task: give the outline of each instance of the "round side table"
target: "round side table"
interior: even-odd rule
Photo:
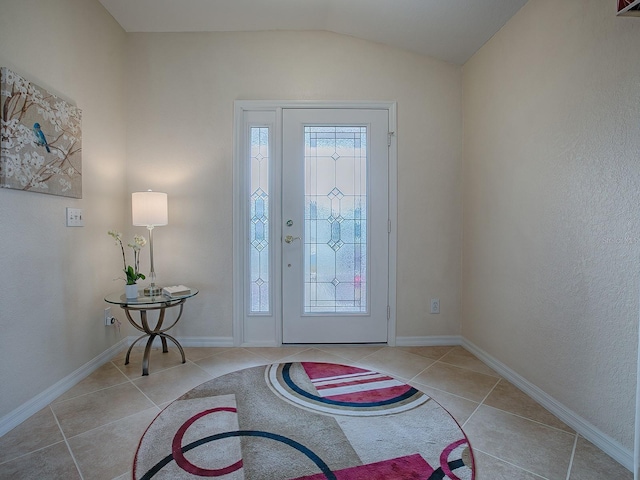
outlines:
[[[148,375],[149,365],[149,357],[153,341],[156,336],[160,337],[164,354],[168,352],[167,339],[174,343],[182,355],[182,363],[186,362],[183,348],[177,340],[166,332],[176,325],[181,318],[186,300],[198,294],[198,289],[192,289],[189,294],[169,297],[164,295],[150,296],[144,296],[143,290],[139,290],[137,298],[127,298],[124,293],[118,292],[107,295],[104,300],[108,303],[119,305],[124,311],[128,320],[133,327],[144,333],[132,343],[126,354],[125,365],[129,364],[129,359],[131,351],[138,341],[148,337],[143,357],[142,370],[142,376]],[[178,316],[172,324],[163,328],[166,309],[179,306]],[[147,316],[147,311],[159,310],[159,316],[155,326],[151,329]],[[132,316],[131,312],[139,312],[139,321]]]

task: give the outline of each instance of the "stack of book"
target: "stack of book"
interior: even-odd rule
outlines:
[[[177,297],[191,294],[191,289],[183,285],[179,285],[175,286],[170,286],[164,287],[162,291],[165,296],[173,297]]]

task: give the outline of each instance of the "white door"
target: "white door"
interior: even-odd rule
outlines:
[[[283,143],[282,148],[282,333],[282,343],[355,343],[388,342],[388,247],[389,243],[388,184],[389,167],[388,136],[388,110],[350,109],[284,109],[282,120]]]

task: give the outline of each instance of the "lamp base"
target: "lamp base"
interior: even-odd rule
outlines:
[[[162,287],[154,286],[151,285],[145,288],[144,289],[144,295],[147,296],[158,296],[162,294]]]

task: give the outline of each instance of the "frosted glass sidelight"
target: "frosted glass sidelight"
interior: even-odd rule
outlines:
[[[304,313],[364,313],[368,311],[367,300],[367,126],[304,126],[305,145],[304,164],[305,237],[304,252]]]
[[[250,132],[250,252],[249,258],[250,281],[250,313],[268,313],[270,309],[269,256],[270,247],[269,242],[269,143],[269,127],[251,127]]]

